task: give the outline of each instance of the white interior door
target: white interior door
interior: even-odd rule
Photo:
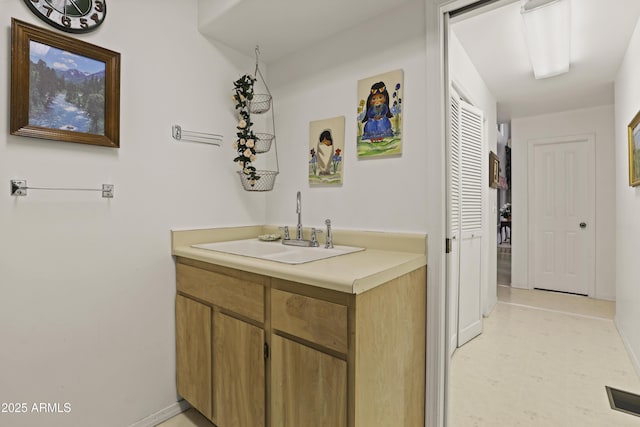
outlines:
[[[461,100],[460,105],[460,251],[460,261],[458,309],[458,346],[461,346],[482,332],[481,280],[482,212],[483,201],[482,196],[482,163],[485,158],[483,154],[483,115],[482,111]]]
[[[594,151],[594,140],[592,136],[552,139],[530,144],[530,157],[529,172],[530,192],[529,203],[532,255],[533,287],[538,288],[587,295],[594,295],[595,198]]]
[[[483,115],[481,111],[459,98],[458,94],[452,89],[450,121],[449,166],[449,202],[450,212],[449,217],[451,246],[448,261],[450,326],[450,353],[482,332],[481,290],[482,288],[481,275],[482,213],[482,182],[483,138]]]

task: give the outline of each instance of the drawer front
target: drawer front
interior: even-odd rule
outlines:
[[[177,290],[209,303],[262,323],[264,322],[264,286],[236,278],[190,266],[178,263],[176,267],[177,277]]]
[[[276,289],[271,289],[272,328],[343,353],[348,351],[347,306],[337,304]]]

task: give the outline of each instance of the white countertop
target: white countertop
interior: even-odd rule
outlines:
[[[249,226],[245,227],[218,228],[194,230],[172,230],[172,255],[196,260],[222,266],[348,293],[358,294],[426,265],[427,236],[423,234],[395,233],[340,230],[334,230],[333,239],[335,244],[365,247],[363,251],[307,263],[295,265],[196,248],[190,245],[221,241],[255,238],[259,235],[273,233],[277,228],[273,226]]]

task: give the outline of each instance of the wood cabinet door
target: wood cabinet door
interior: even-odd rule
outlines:
[[[271,363],[271,400],[272,426],[285,427],[347,427],[347,365],[345,361],[279,336],[272,334]]]
[[[177,385],[178,393],[194,407],[208,418],[212,419],[213,406],[212,391],[212,369],[211,361],[212,317],[211,308],[192,299],[177,295],[176,300],[176,355]]]
[[[216,419],[216,424],[221,427],[263,427],[265,423],[265,382],[264,331],[260,328],[221,313],[214,312],[214,355],[213,359],[214,373],[214,388]]]

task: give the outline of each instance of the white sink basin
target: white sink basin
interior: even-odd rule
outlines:
[[[197,248],[232,254],[268,260],[290,264],[300,264],[324,259],[364,250],[364,248],[356,247],[335,245],[334,248],[326,249],[322,246],[318,247],[301,247],[284,245],[280,242],[266,242],[255,239],[249,239],[245,240],[240,240],[208,243],[192,245],[192,247]]]

